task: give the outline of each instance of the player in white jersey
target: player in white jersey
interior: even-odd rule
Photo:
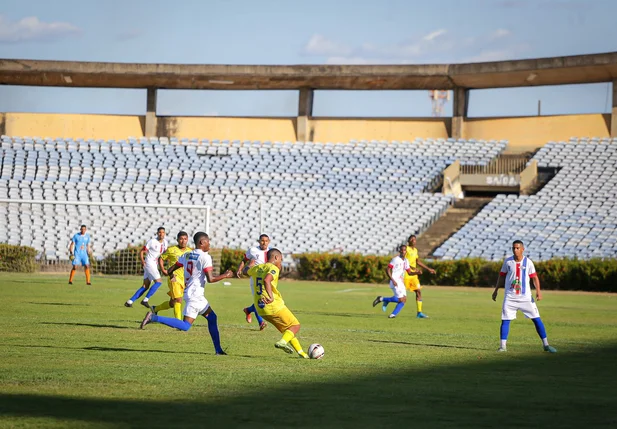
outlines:
[[[386,269],[386,273],[390,280],[390,287],[393,292],[393,296],[389,297],[377,296],[373,303],[374,308],[379,302],[383,302],[382,309],[385,313],[387,306],[390,302],[396,302],[397,304],[394,310],[388,317],[391,318],[395,318],[405,305],[407,298],[406,288],[404,282],[404,273],[406,272],[410,275],[419,274],[423,272],[419,269],[413,271],[410,267],[409,262],[405,257],[407,249],[406,245],[403,244],[398,247],[399,254],[392,259]]]
[[[532,296],[530,279],[536,288],[536,300],[541,301],[541,293],[540,282],[533,263],[528,257],[524,256],[524,243],[517,239],[512,245],[513,255],[505,260],[500,271],[496,286],[491,299],[496,300],[499,288],[505,287],[505,294],[502,309],[502,322],[500,332],[501,343],[498,352],[507,352],[506,346],[511,320],[515,319],[518,309],[527,317],[531,319],[542,342],[545,351],[554,353],[558,350],[548,344],[546,331],[535,302]]]
[[[157,236],[147,242],[140,252],[140,257],[142,265],[144,269],[143,281],[142,285],[129,300],[126,301],[124,305],[128,308],[148,290],[147,296],[140,303],[146,307],[150,308],[148,301],[156,292],[162,283],[161,276],[159,272],[160,257],[167,249],[168,243],[165,237],[165,228],[159,227],[157,230]],[[151,281],[155,282],[150,289]]]
[[[256,265],[264,264],[267,260],[267,253],[269,249],[270,237],[266,234],[261,234],[259,238],[259,246],[255,246],[248,249],[236,272],[236,276],[241,279],[242,273],[245,264],[254,259]],[[266,329],[267,323],[257,312],[254,304],[250,304],[252,305],[243,309],[247,323],[251,323],[252,319],[252,314],[254,313],[261,330]],[[254,295],[253,279],[251,277],[250,280],[251,294]]]
[[[141,324],[142,329],[151,322],[161,323],[184,331],[188,331],[197,317],[202,314],[208,322],[208,328],[217,355],[226,355],[220,344],[220,336],[217,323],[217,316],[204,295],[206,283],[214,283],[226,278],[234,277],[231,269],[218,276],[212,276],[213,267],[212,258],[208,253],[210,246],[209,236],[204,232],[197,232],[194,236],[195,250],[180,257],[176,264],[167,270],[169,276],[176,270],[182,268],[184,269],[185,283],[184,299],[185,305],[183,321],[175,318],[159,316],[150,311],[146,315]]]

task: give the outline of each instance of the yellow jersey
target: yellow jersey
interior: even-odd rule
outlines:
[[[255,307],[259,309],[258,312],[263,315],[274,315],[286,306],[281,295],[277,287],[278,286],[279,270],[273,263],[264,263],[264,264],[256,265],[248,270],[248,274],[252,277],[254,286],[253,293]],[[272,303],[265,305],[259,300],[264,296],[268,297],[264,281],[265,277],[269,274],[273,275],[272,276],[271,284],[272,288],[272,294],[274,299]]]
[[[418,249],[416,248],[412,248],[408,246],[406,252],[405,257],[409,264],[410,268],[414,271],[416,270],[417,266],[418,253]],[[410,275],[405,272],[405,276],[409,276]]]
[[[193,251],[188,246],[181,250],[177,245],[168,247],[166,251],[161,255],[161,259],[165,262],[167,267],[173,266],[183,254]],[[179,269],[172,272],[178,282],[184,284],[184,269]]]

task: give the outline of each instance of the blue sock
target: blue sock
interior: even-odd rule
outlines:
[[[207,315],[205,316],[208,322],[208,329],[212,339],[214,345],[215,351],[217,353],[223,352],[220,343],[220,336],[217,323],[217,317],[216,312],[212,311]]]
[[[161,282],[157,282],[153,284],[146,296],[148,299],[153,296],[161,285]]]
[[[248,306],[248,311],[254,313],[257,321],[260,326],[263,321],[263,319],[257,312],[254,304],[249,307]]]
[[[140,298],[146,291],[147,289],[143,286],[141,287],[140,287],[130,299],[130,300],[134,302]]]
[[[509,332],[510,322],[510,320],[502,320],[500,331],[500,339],[503,340],[507,340]]]
[[[390,297],[383,297],[382,302],[387,303],[391,303],[389,302],[396,303],[398,302],[398,298],[394,296]]]
[[[175,328],[179,329],[183,331],[187,331],[191,328],[191,324],[185,321],[176,319],[175,317],[168,317],[160,316],[153,314],[151,320],[152,322],[156,322]]]
[[[393,312],[392,311],[392,315],[396,316],[402,309],[405,305],[405,302],[398,302]]]
[[[545,327],[540,317],[539,317],[532,319],[532,320],[535,326],[537,332],[540,338],[543,339],[547,338]]]

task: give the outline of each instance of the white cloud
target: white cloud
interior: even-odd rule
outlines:
[[[10,21],[0,14],[0,43],[15,43],[39,40],[46,40],[80,33],[81,29],[67,22],[42,22],[35,16],[25,17],[18,21]]]
[[[305,48],[304,53],[311,56],[324,57],[325,64],[402,64],[470,62],[493,61],[516,58],[521,53],[527,50],[528,46],[514,44],[513,35],[509,29],[499,28],[483,35],[471,36],[452,34],[447,29],[438,29],[391,45],[380,45],[370,42],[364,42],[355,47],[350,47],[325,38],[319,35],[314,35]]]
[[[501,28],[496,30],[489,36],[493,39],[496,39],[510,36],[511,34],[511,32],[510,31],[506,29]]]
[[[431,41],[447,33],[447,30],[445,29],[440,29],[435,31],[434,31],[422,37],[422,40],[427,41]]]
[[[324,56],[346,56],[351,55],[352,51],[349,47],[344,44],[333,41],[320,34],[314,34],[307,43],[304,48],[304,53],[309,55]]]

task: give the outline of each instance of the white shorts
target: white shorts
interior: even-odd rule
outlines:
[[[200,315],[204,314],[210,307],[208,300],[204,298],[202,299],[185,300],[186,304],[182,315],[190,318],[195,319]]]
[[[508,299],[504,299],[502,310],[502,320],[512,320],[516,319],[518,309],[528,318],[532,319],[540,317],[540,315],[536,303],[530,300],[520,300],[522,301]]]
[[[149,280],[154,281],[161,278],[161,276],[156,265],[154,265],[146,264],[144,268],[144,274],[143,278]]]
[[[390,287],[395,297],[398,298],[406,297],[407,293],[403,280],[400,280],[400,282],[398,285],[390,281]]]

